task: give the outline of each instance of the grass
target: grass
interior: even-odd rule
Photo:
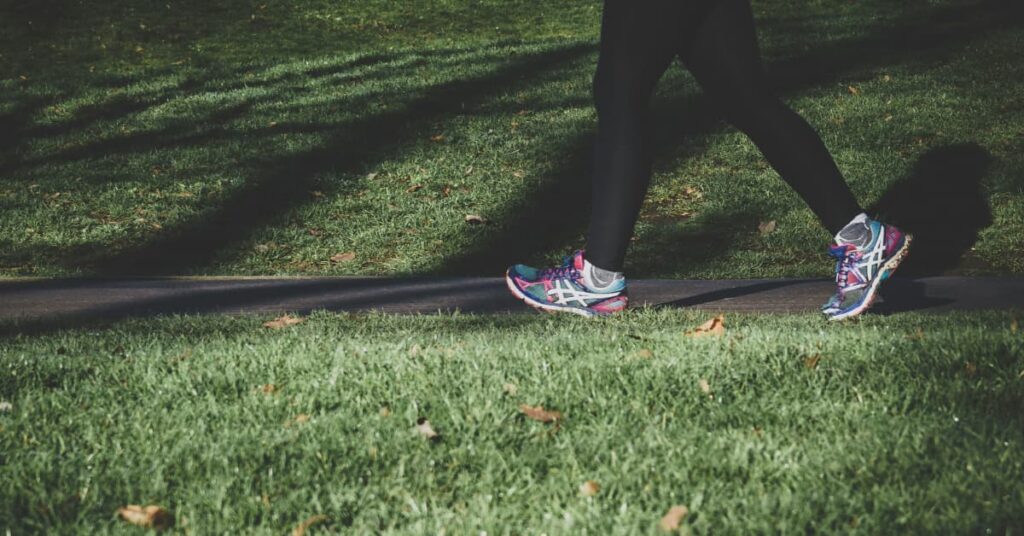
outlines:
[[[855,323],[828,325],[815,316],[728,316],[724,338],[693,339],[683,333],[708,317],[692,312],[641,310],[601,323],[537,315],[396,317],[316,313],[303,324],[276,331],[260,327],[261,318],[181,317],[132,321],[8,338],[0,347],[0,398],[13,408],[0,414],[0,527],[16,533],[132,533],[113,513],[126,503],[159,504],[174,513],[178,529],[199,533],[283,533],[315,513],[330,517],[319,529],[357,533],[649,533],[672,504],[688,505],[684,531],[695,533],[808,532],[925,532],[1019,534],[1024,527],[1024,345],[1017,312],[871,317]],[[518,405],[539,405],[564,413],[559,427],[526,420]],[[427,417],[442,438],[430,442],[412,430],[418,419]],[[577,488],[588,479],[601,484],[596,497],[580,497]]]
[[[15,533],[137,533],[114,516],[124,504],[159,504],[172,512],[181,533],[280,533],[319,513],[329,517],[316,530],[359,533],[651,533],[671,505],[689,506],[682,532],[1024,532],[1024,349],[1018,312],[877,316],[837,326],[814,316],[729,316],[725,338],[693,339],[682,334],[707,318],[696,312],[641,310],[601,322],[537,316],[393,316],[316,313],[299,326],[267,331],[256,317],[171,316],[47,330],[4,324],[0,344],[0,465],[0,529]],[[583,242],[585,202],[566,207],[566,196],[586,196],[588,155],[595,119],[589,95],[600,13],[598,2],[321,1],[104,3],[0,1],[0,277],[138,274],[496,274],[513,261],[551,262]],[[1020,9],[1010,3],[952,0],[924,2],[770,0],[756,3],[762,48],[780,94],[816,126],[863,202],[917,234],[915,255],[901,273],[1021,274],[1024,218],[1020,49],[1024,36]],[[655,176],[626,268],[633,277],[761,277],[826,275],[825,233],[746,139],[722,123],[683,70],[669,72],[656,95]],[[519,405],[542,405],[565,414],[558,426],[527,420]],[[430,442],[412,431],[417,419],[428,418],[442,438]],[[602,485],[595,497],[578,496],[587,479]],[[772,219],[778,230],[762,235],[757,224]],[[481,215],[487,223],[470,226],[466,214]],[[339,252],[354,252],[350,261],[330,261]]]
[[[600,12],[597,2],[425,2],[264,2],[175,2],[146,5],[0,2],[0,276],[61,276],[131,274],[496,274],[513,261],[550,262],[583,243],[587,209],[565,206],[565,196],[586,196],[588,155],[595,119],[589,95]],[[1024,171],[1018,127],[1024,119],[1017,81],[1024,75],[1016,55],[1024,39],[1020,10],[1013,5],[955,0],[917,3],[773,1],[756,3],[763,51],[781,95],[818,128],[858,196],[920,237],[911,273],[1016,274],[1024,272],[1021,257],[1005,253],[1024,248]],[[631,276],[716,278],[826,275],[830,266],[823,254],[827,234],[745,138],[718,120],[686,73],[676,68],[664,78],[654,105],[657,113],[655,178],[626,268]],[[762,236],[758,223],[776,220],[776,232]],[[355,252],[351,262],[330,261],[339,252]],[[467,213],[485,217],[485,225],[466,224]]]

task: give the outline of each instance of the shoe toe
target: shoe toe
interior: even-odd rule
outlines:
[[[508,271],[509,275],[529,281],[535,281],[539,276],[539,270],[533,267],[522,264],[517,264],[510,267]]]

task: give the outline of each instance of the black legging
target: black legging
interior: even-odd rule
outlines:
[[[606,0],[603,13],[599,61],[594,81],[594,93],[599,120],[595,154],[591,219],[586,250],[586,259],[600,268],[621,271],[625,252],[650,180],[651,158],[649,151],[649,102],[655,85],[674,58],[679,57],[726,119],[751,138],[777,172],[802,197],[830,232],[836,233],[862,210],[816,132],[769,89],[761,63],[749,0]]]

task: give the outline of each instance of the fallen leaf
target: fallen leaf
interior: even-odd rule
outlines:
[[[761,438],[762,437],[764,432],[763,428],[759,427],[753,427],[752,430],[752,434],[759,438]]]
[[[691,331],[686,332],[686,336],[696,337],[712,335],[713,336],[721,336],[725,334],[724,321],[724,315],[718,315]]]
[[[288,423],[303,424],[308,423],[311,417],[307,414],[298,414]]]
[[[306,319],[286,314],[285,315],[264,323],[262,327],[273,329],[278,329],[302,323]]]
[[[351,251],[339,253],[334,255],[330,258],[331,262],[338,263],[342,263],[351,261],[356,258],[356,253]]]
[[[307,230],[308,234],[312,236],[317,237],[321,236],[324,232],[320,229],[314,228],[310,228],[308,229]]]
[[[651,359],[654,355],[650,349],[644,348],[639,350],[634,354],[636,358],[643,359]]]
[[[464,221],[472,225],[483,224],[487,223],[487,220],[483,217],[479,215],[471,214],[467,214],[464,219]]]
[[[521,179],[525,177],[525,172],[521,170],[517,170],[512,173],[512,175],[516,178],[517,178]]]
[[[13,410],[13,406],[10,402],[6,401],[0,401],[0,412],[9,412]]]
[[[382,406],[379,411],[379,415],[382,417],[388,417],[392,414],[391,413],[390,409],[386,406]]]
[[[803,363],[806,369],[815,369],[818,365],[821,359],[821,354],[815,354],[810,356],[805,357]]]
[[[682,193],[685,198],[694,199],[699,199],[702,197],[702,193],[696,188],[691,186],[687,186],[683,188]]]
[[[375,172],[371,172],[366,175],[366,180],[374,180],[378,175],[379,174]]]
[[[702,378],[698,383],[700,389],[704,394],[708,396],[709,399],[714,399],[714,395],[709,383],[707,380]]]
[[[414,184],[410,186],[406,189],[407,194],[408,193],[413,193],[423,188],[423,184]]]
[[[683,505],[676,505],[671,507],[665,515],[660,519],[659,526],[664,532],[671,532],[678,529],[683,519],[688,513],[688,508]]]
[[[888,82],[892,80],[892,77],[889,75],[887,74],[883,76],[883,81]]]
[[[543,408],[543,406],[537,406],[535,407],[524,404],[519,406],[520,411],[530,419],[545,423],[555,422],[562,419],[562,413],[555,411],[548,411]]]
[[[439,434],[433,429],[430,422],[425,418],[420,417],[417,422],[415,429],[417,432],[427,439],[432,440],[438,438]]]
[[[1019,329],[1018,321],[1016,319],[1011,322],[1010,327],[1010,332],[1012,333],[1016,333]]]
[[[117,512],[122,519],[131,524],[146,528],[152,528],[158,531],[168,529],[174,525],[174,518],[167,510],[155,505],[149,505],[144,507],[140,505],[126,505],[125,507],[119,508]]]
[[[442,134],[437,134],[433,136],[431,136],[430,141],[437,143],[443,142],[445,140],[445,136]]]
[[[856,96],[860,95],[860,90],[856,87],[852,85],[849,85],[848,88],[847,88],[850,94]]]
[[[761,222],[758,226],[759,232],[763,235],[769,234],[775,231],[777,225],[775,220],[769,220],[771,221]]]
[[[965,364],[964,371],[965,375],[969,378],[973,378],[977,372],[977,365],[971,361],[967,361]]]
[[[293,529],[292,536],[304,536],[306,532],[312,525],[326,521],[330,518],[324,515],[313,515],[305,520]]]
[[[503,386],[503,392],[510,396],[515,396],[518,391],[517,385],[510,383],[505,383]]]
[[[599,492],[601,487],[599,483],[592,480],[588,480],[579,486],[579,491],[580,495],[586,497],[590,497],[595,495]]]
[[[278,391],[278,387],[273,384],[265,384],[258,388],[265,395],[275,395]]]

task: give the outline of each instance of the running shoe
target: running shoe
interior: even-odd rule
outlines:
[[[605,316],[622,311],[627,307],[628,301],[625,278],[618,278],[606,288],[596,289],[589,287],[585,284],[583,272],[585,268],[583,250],[565,258],[561,266],[547,269],[539,269],[520,264],[510,267],[506,273],[506,283],[512,294],[534,308],[546,312],[567,312],[587,317]]]
[[[837,293],[822,307],[822,311],[831,320],[841,320],[857,316],[870,308],[882,283],[890,277],[908,253],[912,237],[895,227],[873,220],[869,223],[873,237],[867,246],[860,248],[852,244],[833,244],[830,248],[829,254],[836,258],[836,275]]]

